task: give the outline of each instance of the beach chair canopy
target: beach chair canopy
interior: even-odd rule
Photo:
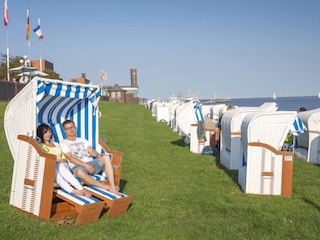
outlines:
[[[177,124],[179,128],[185,135],[189,135],[190,133],[192,123],[193,124],[197,124],[204,121],[204,117],[202,113],[202,103],[199,101],[191,101],[189,102],[184,104],[180,111],[177,114],[176,118]]]
[[[262,104],[259,108],[260,108],[265,111],[277,111],[278,109],[278,104],[275,102],[266,102]]]
[[[227,149],[231,149],[231,139],[232,135],[239,135],[240,138],[242,120],[243,120],[245,116],[249,114],[254,112],[273,111],[277,111],[278,107],[278,105],[274,102],[267,102],[258,107],[238,107],[225,112],[221,120],[221,132],[224,143],[224,145]]]
[[[98,110],[98,104],[100,97],[100,88],[95,85],[83,84],[43,78],[35,77],[8,103],[5,113],[4,120],[4,124],[5,132],[10,150],[15,161],[16,158],[18,142],[17,136],[20,134],[30,136],[36,139],[36,130],[38,125],[42,123],[47,123],[53,129],[53,141],[60,142],[65,136],[62,126],[63,120],[70,119],[76,122],[78,136],[85,138],[91,143],[93,147],[98,148],[99,132],[98,120],[100,113]]]
[[[231,149],[231,137],[233,134],[237,134],[241,132],[241,124],[244,117],[250,113],[255,112],[261,112],[262,110],[258,107],[238,107],[240,108],[233,109],[225,112],[223,115],[221,122],[221,133],[224,143],[224,144],[227,149]]]
[[[298,146],[305,148],[309,148],[309,133],[312,132],[319,132],[320,130],[320,108],[319,108],[311,110],[299,112],[298,115],[299,117],[302,121],[305,126],[308,130],[307,130],[306,134],[304,134],[297,136],[297,140]]]
[[[211,109],[210,112],[210,118],[215,121],[218,122],[220,117],[223,113],[224,112],[226,111],[227,107],[227,105],[225,104],[214,104],[216,105],[212,105],[210,109]]]
[[[263,143],[271,147],[277,151],[280,151],[283,145],[290,128],[291,128],[295,121],[297,116],[297,111],[277,111],[275,112],[256,112],[248,114],[242,121],[241,130],[241,137],[242,145],[245,146],[252,142],[256,142]],[[244,155],[246,156],[246,150],[248,149],[244,148]]]

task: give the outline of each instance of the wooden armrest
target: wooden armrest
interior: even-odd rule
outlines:
[[[41,148],[37,141],[33,138],[25,135],[18,135],[18,139],[26,142],[33,146],[39,155],[46,158],[49,161],[56,161],[56,155],[44,152]]]
[[[122,154],[123,156],[122,152],[110,149],[103,140],[99,139],[99,143],[104,150],[109,153],[113,155],[113,157],[112,161],[113,165],[118,165],[122,164]]]

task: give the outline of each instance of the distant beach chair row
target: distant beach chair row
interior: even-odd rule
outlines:
[[[238,183],[245,193],[261,195],[283,195],[287,196],[291,195],[292,189],[293,160],[295,154],[300,158],[312,163],[320,164],[320,109],[316,109],[304,112],[288,111],[278,111],[277,103],[273,102],[267,102],[258,107],[240,107],[227,111],[227,106],[224,104],[210,105],[201,105],[201,111],[202,119],[209,120],[205,127],[205,137],[199,140],[199,116],[195,109],[196,104],[193,100],[185,103],[177,102],[155,102],[152,114],[157,119],[162,119],[170,125],[173,130],[179,132],[180,135],[190,139],[190,152],[201,154],[205,146],[217,147],[216,146],[218,140],[220,144],[220,163],[228,170],[238,170]],[[295,135],[293,143],[285,143],[289,133]],[[215,126],[219,121],[221,117],[221,130]]]

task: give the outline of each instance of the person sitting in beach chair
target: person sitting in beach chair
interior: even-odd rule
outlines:
[[[62,125],[64,130],[66,134],[66,138],[61,141],[60,144],[63,152],[69,162],[70,167],[74,174],[81,179],[84,183],[88,185],[92,185],[107,190],[116,195],[120,196],[119,190],[119,186],[115,186],[114,174],[113,169],[110,158],[107,154],[101,154],[91,147],[89,142],[85,139],[77,137],[76,127],[74,121],[70,120],[65,120]],[[102,172],[103,170],[108,178],[109,184],[104,184],[92,178],[89,174],[98,173]]]
[[[220,116],[216,126],[217,127],[216,138],[215,137],[217,151],[220,152],[220,148],[221,132],[221,123],[224,112],[220,115]],[[228,105],[226,109],[226,111],[228,111],[236,108],[235,107],[234,105]]]
[[[55,142],[51,142],[52,136],[52,131],[49,125],[43,123],[38,126],[37,131],[37,137],[41,147],[45,152],[56,155],[57,156],[55,168],[55,181],[58,185],[69,193],[71,193],[82,196],[91,197],[91,194],[85,190],[78,180],[74,176],[71,172],[66,159],[63,153],[59,144]]]

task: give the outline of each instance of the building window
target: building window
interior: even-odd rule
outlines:
[[[114,92],[111,93],[111,98],[115,98],[116,97],[116,93]]]
[[[117,98],[121,98],[121,92],[117,92]]]

